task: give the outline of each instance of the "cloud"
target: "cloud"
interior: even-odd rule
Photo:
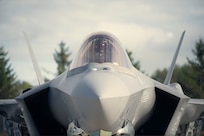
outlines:
[[[203,15],[204,17],[203,1],[201,0],[194,1],[188,0],[182,0],[178,1],[174,0],[167,2],[159,0],[153,1],[149,0],[145,1],[139,1],[131,0],[125,1],[121,0],[113,1],[109,1],[105,0],[101,1],[90,0],[84,1],[80,0],[78,1],[74,0],[50,1],[46,0],[40,1],[34,1],[20,0],[16,1],[12,0],[8,1],[2,0],[0,3],[0,46],[4,46],[8,50],[15,68],[20,78],[31,81],[35,80],[35,74],[29,69],[33,66],[26,62],[30,62],[29,56],[22,32],[25,31],[28,36],[34,51],[41,67],[44,67],[53,72],[56,71],[56,65],[53,58],[54,51],[62,40],[68,45],[73,54],[72,57],[73,58],[86,36],[91,33],[97,31],[107,31],[114,34],[120,40],[124,47],[132,51],[136,60],[140,60],[142,67],[147,73],[151,74],[155,69],[159,68],[168,67],[169,64],[167,60],[171,60],[173,52],[174,52],[179,39],[180,35],[183,30],[187,30],[182,49],[180,56],[179,63],[183,63],[185,60],[187,55],[190,55],[194,42],[200,37],[204,37],[204,34],[202,29],[204,22]],[[22,67],[27,70],[22,72]],[[30,74],[25,74],[27,71]]]

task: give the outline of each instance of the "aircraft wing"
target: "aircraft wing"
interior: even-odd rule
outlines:
[[[189,104],[194,104],[203,105],[204,107],[204,99],[190,99],[189,102]]]
[[[184,111],[183,115],[181,119],[181,124],[183,124],[198,120],[200,118],[204,118],[204,99],[190,99],[188,102],[188,103]]]
[[[21,111],[18,105],[18,104],[15,99],[2,99],[4,100],[0,100],[0,115],[1,115],[7,119],[11,120],[15,122],[20,123],[22,120],[22,116]]]

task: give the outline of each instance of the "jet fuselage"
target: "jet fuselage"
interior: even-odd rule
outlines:
[[[54,81],[50,83],[49,103],[53,113],[56,119],[64,126],[68,126],[69,123],[74,120],[78,122],[80,127],[87,132],[95,131],[100,129],[108,131],[115,133],[122,127],[123,123],[127,121],[137,128],[144,122],[151,113],[151,110],[153,107],[155,99],[155,94],[154,90],[153,83],[149,82],[144,84],[144,80],[139,71],[118,66],[114,64],[109,63],[105,63],[101,64],[93,63],[85,66],[74,69],[70,72],[66,72]]]

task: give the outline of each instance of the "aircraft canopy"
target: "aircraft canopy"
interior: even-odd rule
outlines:
[[[108,62],[125,67],[130,67],[131,65],[131,64],[125,52],[122,48],[117,40],[112,35],[105,33],[98,33],[92,35],[88,38],[85,41],[80,49],[78,54],[73,63],[72,64],[71,69],[85,65],[89,63],[104,63]]]

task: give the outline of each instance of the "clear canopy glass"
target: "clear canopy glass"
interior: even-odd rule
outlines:
[[[117,65],[125,67],[130,67],[131,65],[130,61],[125,52],[120,45],[116,38],[108,33],[96,33],[87,38],[80,49],[77,56],[76,57],[71,66],[71,69],[85,65],[89,63],[106,63],[108,62]]]

